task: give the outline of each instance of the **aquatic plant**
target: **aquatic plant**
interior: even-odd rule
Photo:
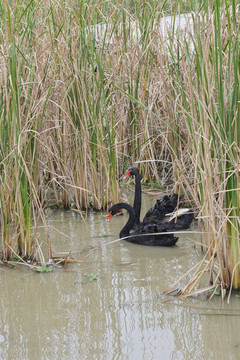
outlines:
[[[92,273],[85,272],[84,275],[84,276],[89,278],[91,282],[92,281],[97,280],[99,277],[99,275]]]

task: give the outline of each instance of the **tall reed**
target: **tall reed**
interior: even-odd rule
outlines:
[[[192,146],[190,152],[194,165],[195,172],[194,181],[195,195],[192,193],[200,207],[200,216],[203,220],[207,234],[206,239],[211,282],[220,283],[223,291],[231,286],[237,290],[240,284],[239,249],[239,180],[238,169],[239,147],[239,98],[239,11],[234,1],[225,3],[220,7],[218,1],[212,5],[205,4],[206,8],[194,19],[194,33],[192,37],[193,51],[187,46],[183,47],[184,51],[179,61],[174,51],[172,55],[173,63],[177,64],[175,77],[171,79],[174,96],[177,101],[177,110],[184,122],[189,132]],[[183,75],[187,71],[188,76]]]
[[[2,10],[5,15],[2,19],[2,27],[3,31],[1,35],[2,51],[1,92],[0,107],[2,111],[0,120],[1,128],[0,148],[1,152],[1,190],[0,194],[1,208],[2,258],[7,260],[16,252],[21,257],[34,259],[37,250],[36,245],[37,234],[36,230],[40,217],[45,225],[46,223],[41,200],[41,181],[39,172],[38,155],[40,146],[39,136],[46,106],[47,96],[41,91],[44,81],[39,84],[35,65],[35,55],[31,46],[33,38],[31,15],[35,8],[33,4],[24,10],[19,6],[11,8],[6,2]],[[51,248],[46,227],[46,234],[48,245],[48,253],[51,258]],[[29,17],[29,21],[26,23],[22,20]],[[26,53],[22,52],[25,46]]]

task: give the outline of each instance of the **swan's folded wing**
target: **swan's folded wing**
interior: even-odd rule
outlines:
[[[180,204],[183,198],[183,194],[180,198],[178,194],[173,194],[169,196],[167,195],[163,196],[163,198],[159,200],[157,200],[156,204],[147,212],[143,220],[143,223],[147,224],[148,223],[152,223],[161,224],[165,222],[166,222],[166,214],[174,212]]]

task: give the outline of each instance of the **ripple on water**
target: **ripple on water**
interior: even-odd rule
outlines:
[[[234,359],[239,350],[239,317],[229,316],[199,315],[207,307],[210,313],[215,309],[240,311],[239,301],[234,297],[230,305],[222,305],[220,299],[214,299],[209,303],[200,298],[186,300],[178,304],[164,304],[160,301],[166,298],[161,294],[165,289],[194,265],[201,257],[201,253],[193,247],[188,235],[182,235],[176,246],[172,248],[155,248],[140,246],[123,241],[106,246],[104,245],[117,238],[120,228],[126,220],[126,216],[114,218],[110,225],[102,215],[92,215],[89,232],[79,216],[72,216],[63,212],[49,220],[56,225],[59,232],[66,232],[66,237],[52,230],[55,251],[82,249],[86,247],[103,244],[104,246],[96,248],[92,251],[74,255],[77,258],[85,258],[88,262],[81,264],[68,266],[66,271],[57,268],[53,273],[45,274],[30,273],[26,268],[21,273],[15,271],[0,272],[1,282],[0,312],[1,316],[0,356],[3,360],[12,358],[41,359],[55,359],[56,357],[64,359],[102,359],[106,360],[119,359],[170,359],[199,360],[212,358],[212,354],[217,354],[219,359],[226,359],[226,348],[228,358]],[[86,272],[100,275],[97,280],[91,281],[83,275]],[[98,238],[103,233],[116,234],[111,238]],[[149,208],[153,204],[143,204]],[[182,286],[186,283],[182,281],[178,286]]]

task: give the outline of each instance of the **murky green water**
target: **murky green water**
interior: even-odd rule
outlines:
[[[60,268],[52,273],[38,274],[22,267],[19,271],[4,268],[0,270],[1,287],[0,308],[0,359],[128,359],[132,360],[147,359],[240,359],[240,299],[234,294],[229,305],[216,298],[209,302],[202,297],[164,304],[162,292],[201,258],[200,250],[194,248],[190,239],[193,235],[181,236],[175,248],[153,248],[136,245],[121,241],[105,246],[111,241],[117,238],[120,229],[127,217],[118,217],[107,222],[105,215],[89,215],[86,226],[78,215],[71,212],[49,211],[48,217],[51,228],[51,238],[55,254],[71,250],[74,258],[84,262],[68,265],[66,269]],[[146,209],[156,200],[152,199],[145,199]],[[97,280],[92,280],[85,273],[99,275]],[[111,238],[102,237],[106,234],[114,234]],[[93,246],[99,248],[88,251]]]

